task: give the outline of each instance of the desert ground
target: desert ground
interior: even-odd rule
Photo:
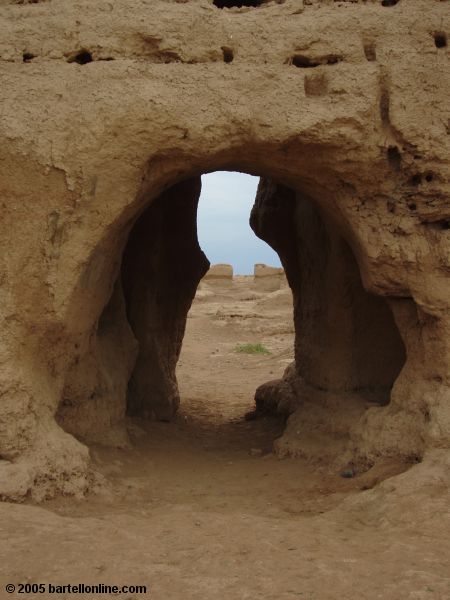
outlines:
[[[121,448],[90,447],[97,473],[91,493],[82,500],[64,496],[41,505],[0,503],[1,558],[1,598],[73,598],[81,595],[37,593],[5,593],[6,583],[138,585],[147,585],[147,594],[123,593],[119,597],[130,600],[147,597],[156,600],[285,600],[442,599],[450,598],[448,515],[448,490],[442,475],[442,458],[437,451],[421,464],[412,465],[386,460],[364,474],[346,479],[329,464],[309,463],[299,458],[278,458],[272,450],[274,440],[282,434],[283,419],[269,416],[247,421],[244,415],[254,407],[253,398],[257,385],[280,376],[293,358],[294,336],[290,288],[272,292],[254,289],[252,277],[236,277],[232,283],[201,284],[189,316],[178,372],[182,403],[173,423],[129,421],[130,446]],[[235,351],[239,344],[262,344],[270,354],[250,354]],[[83,594],[85,598],[111,598],[113,594]]]

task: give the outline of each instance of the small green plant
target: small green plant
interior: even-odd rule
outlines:
[[[267,355],[271,352],[260,343],[253,344],[247,343],[249,344],[237,344],[234,349],[234,351],[240,353],[254,354]]]

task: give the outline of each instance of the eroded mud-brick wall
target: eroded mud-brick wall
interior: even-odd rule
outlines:
[[[303,407],[297,415],[312,428],[318,421],[345,442],[345,452],[372,459],[391,454],[422,454],[427,448],[447,445],[450,428],[450,252],[448,59],[448,4],[437,0],[366,1],[290,0],[223,9],[208,0],[95,2],[60,0],[33,3],[0,1],[0,141],[0,400],[0,492],[7,497],[83,492],[89,484],[89,455],[82,439],[124,440],[127,389],[139,352],[123,293],[118,282],[125,247],[138,220],[157,198],[165,197],[174,212],[169,187],[218,169],[240,170],[260,176],[295,192],[290,253],[298,258],[285,266],[291,281],[308,280],[311,284],[307,304],[297,304],[296,379]],[[329,337],[334,335],[332,310],[344,303],[324,300],[332,272],[307,275],[304,257],[309,247],[318,265],[327,257],[339,256],[359,288],[355,298],[371,293],[372,303],[389,306],[405,349],[405,362],[386,400],[365,405],[351,394],[377,370],[357,363],[356,357],[329,350],[327,371],[317,372],[319,356],[314,350],[307,367],[305,342],[317,327]],[[347,411],[334,411],[346,418],[326,420],[327,408],[344,400],[329,394],[344,379],[352,382]],[[315,222],[300,210],[304,198],[325,228],[319,239],[329,246],[328,254],[306,224]],[[290,435],[293,414],[285,438],[292,452],[304,442]],[[357,324],[349,311],[334,321]],[[169,345],[168,365],[176,361],[176,345]],[[308,318],[315,297],[314,319]],[[316,387],[313,395],[303,385]]]

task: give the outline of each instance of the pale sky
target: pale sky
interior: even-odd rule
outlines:
[[[254,263],[263,263],[273,266],[280,266],[278,255],[264,242],[255,235],[249,225],[249,217],[256,193],[259,178],[236,172],[215,172],[202,176],[202,191],[199,204],[197,223],[200,246],[212,264],[219,263],[228,263],[233,265],[235,274],[252,274]]]

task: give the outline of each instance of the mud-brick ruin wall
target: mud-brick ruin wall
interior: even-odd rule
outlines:
[[[261,3],[258,7],[221,9],[208,0],[172,1],[155,0],[22,2],[0,1],[0,209],[0,494],[13,499],[31,492],[37,499],[56,492],[84,493],[91,479],[87,441],[126,443],[125,414],[141,403],[127,404],[132,378],[151,388],[151,382],[135,373],[144,347],[149,351],[160,390],[167,390],[173,411],[178,402],[174,366],[193,289],[207,266],[195,240],[195,181],[202,173],[220,169],[239,170],[261,176],[275,194],[260,193],[253,219],[260,235],[285,252],[283,263],[295,296],[296,361],[282,382],[293,412],[278,450],[292,452],[305,445],[300,423],[321,432],[323,439],[340,438],[345,456],[373,460],[386,455],[421,455],[430,447],[447,445],[450,428],[450,213],[448,176],[449,138],[448,3],[437,0],[360,1],[300,0]],[[348,328],[358,325],[352,300],[383,305],[376,317],[405,355],[384,383],[390,393],[380,401],[368,398],[366,383],[378,369],[369,367],[362,382],[354,379],[356,359],[348,348],[354,338],[363,339],[364,323],[351,335]],[[344,359],[322,368],[337,352],[320,353],[315,345],[308,364],[302,331],[333,332],[333,310],[347,326]],[[285,189],[295,196],[287,235],[275,220],[264,229],[265,204],[282,206]],[[149,231],[162,221],[153,246],[144,234],[141,249],[150,259],[130,258],[146,211],[158,202],[168,206],[156,210]],[[170,265],[176,271],[178,237],[190,240],[188,249],[180,241],[179,252],[185,252],[187,280],[171,280]],[[131,298],[140,285],[155,308],[147,314]],[[352,290],[347,306],[333,263]],[[154,338],[167,345],[164,359],[156,352]],[[308,271],[310,253],[321,272]],[[180,301],[168,306],[168,291]],[[138,281],[138,264],[143,264],[143,279]]]

